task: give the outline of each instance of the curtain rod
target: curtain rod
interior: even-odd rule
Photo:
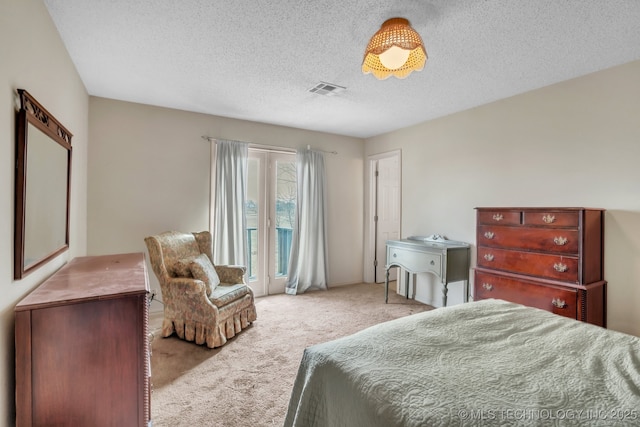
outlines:
[[[231,140],[223,138],[218,138],[207,136],[202,136],[202,138],[210,142],[214,142],[219,139],[222,140],[234,142],[238,142],[245,143],[249,144],[250,149],[276,152],[287,153],[295,153],[295,148],[290,148],[272,145],[264,144],[258,144],[250,142],[234,140]]]
[[[217,138],[204,135],[200,137],[201,138],[210,142],[214,142],[217,140],[222,140],[234,142],[246,143],[251,144],[251,143],[245,141],[233,140],[228,139],[224,138]]]
[[[316,151],[322,152],[324,153],[337,155],[339,153],[336,151],[330,151],[319,149],[313,149]],[[311,150],[312,149],[310,145],[307,145],[307,150]]]
[[[250,148],[261,150],[265,150],[278,151],[286,153],[292,153],[296,151],[294,148],[290,148],[272,145],[266,144],[260,144],[248,142],[244,141],[230,140],[223,138],[217,138],[204,135],[201,138],[210,142],[214,142],[219,139],[235,142],[243,142],[248,143]],[[318,149],[314,150],[319,151],[325,153],[337,155],[339,153],[336,151],[329,151]],[[311,146],[307,144],[307,150],[311,150]]]

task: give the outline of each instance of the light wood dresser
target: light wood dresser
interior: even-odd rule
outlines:
[[[75,258],[44,282],[15,307],[16,377],[16,426],[150,426],[150,354],[148,332],[148,277],[143,253]]]
[[[498,298],[547,310],[560,315],[606,327],[606,282],[604,278],[604,210],[581,208],[510,208],[477,208],[477,265],[475,269],[474,292],[475,299]]]

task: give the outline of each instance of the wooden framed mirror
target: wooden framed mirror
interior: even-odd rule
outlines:
[[[72,148],[71,143],[72,134],[25,90],[18,89],[21,107],[17,113],[16,128],[15,220],[14,253],[14,279],[19,279],[69,248],[69,216]]]

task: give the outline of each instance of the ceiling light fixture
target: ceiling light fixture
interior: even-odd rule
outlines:
[[[362,67],[363,74],[371,73],[377,78],[381,80],[385,79],[392,75],[398,78],[405,78],[413,71],[419,71],[423,69],[427,59],[427,54],[420,36],[409,24],[409,20],[402,18],[391,18],[384,22],[379,31],[373,35],[366,49]]]

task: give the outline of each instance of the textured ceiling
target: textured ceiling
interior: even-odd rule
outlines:
[[[364,138],[387,132],[596,71],[640,59],[640,0],[385,0],[322,0],[305,2],[298,0],[43,0],[90,95],[203,113]],[[361,63],[367,42],[383,21],[394,16],[405,17],[422,36],[429,58],[424,69],[402,80],[393,77],[382,81],[361,73]],[[346,91],[334,96],[323,96],[307,91],[321,81],[347,87]]]

